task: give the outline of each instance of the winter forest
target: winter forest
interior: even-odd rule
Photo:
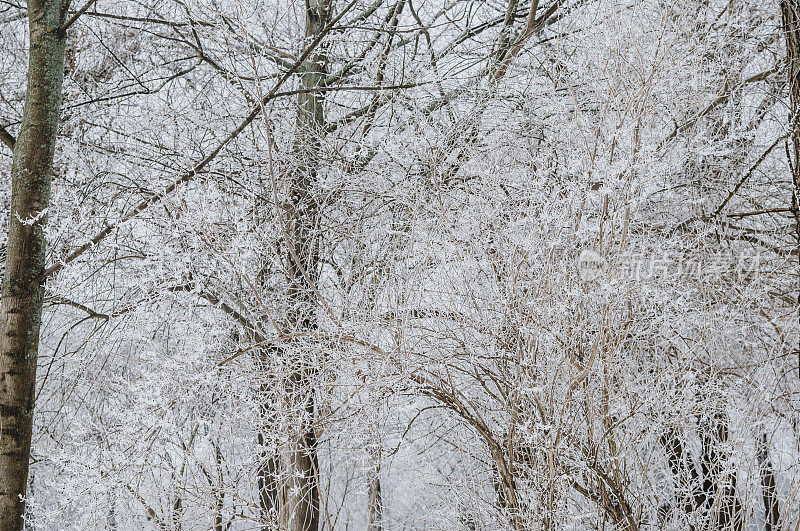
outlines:
[[[0,243],[3,280],[0,301],[0,530],[400,531],[404,530],[793,531],[800,528],[800,365],[798,305],[800,262],[800,0],[74,0],[0,0]]]

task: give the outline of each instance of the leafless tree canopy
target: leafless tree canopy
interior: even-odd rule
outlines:
[[[86,0],[0,0],[0,241],[5,265],[0,303],[0,530],[449,530],[792,531],[800,520],[800,1],[598,0]]]

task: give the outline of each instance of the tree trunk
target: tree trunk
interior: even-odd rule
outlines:
[[[793,152],[792,173],[793,186],[791,207],[795,220],[795,226],[798,245],[800,251],[800,205],[799,201],[800,193],[800,130],[798,117],[800,105],[800,0],[781,0],[780,4],[783,28],[786,42],[788,63],[787,74],[789,84],[790,104],[790,124],[792,135]],[[800,320],[800,293],[798,299],[798,317]],[[798,371],[800,374],[800,347],[798,353]]]
[[[676,502],[687,515],[691,514],[697,506],[701,506],[704,500],[700,490],[700,479],[691,454],[686,450],[682,441],[682,435],[675,428],[671,428],[662,436],[661,441],[665,449],[669,466],[673,476]]]
[[[270,455],[264,450],[267,440],[267,434],[269,430],[274,430],[277,425],[277,409],[272,392],[276,385],[269,372],[269,366],[272,362],[270,356],[284,355],[282,349],[270,347],[257,350],[259,365],[262,376],[265,380],[260,386],[261,401],[259,414],[261,421],[260,431],[258,435],[258,444],[262,449],[259,457],[260,463],[257,475],[257,481],[261,514],[265,529],[270,529],[277,521],[279,476],[280,462],[279,456],[274,449]],[[252,342],[256,342],[256,338],[250,338]]]
[[[302,333],[317,330],[316,319],[319,233],[318,228],[318,208],[313,193],[318,168],[322,162],[320,153],[321,139],[324,129],[324,92],[313,90],[324,86],[327,60],[323,45],[304,62],[299,71],[301,93],[298,95],[297,128],[293,151],[296,161],[291,177],[290,192],[290,208],[286,218],[288,291],[289,308],[287,316],[288,331]],[[273,462],[267,464],[268,471],[278,478],[273,493],[278,500],[265,500],[276,505],[278,525],[282,531],[315,531],[319,528],[320,510],[320,497],[318,477],[317,440],[314,421],[316,411],[314,381],[317,370],[313,360],[291,346],[281,351],[290,368],[290,375],[284,383],[284,412],[288,417],[288,436],[280,446]],[[306,0],[306,39],[311,42],[323,31],[330,17],[331,6],[329,0]]]
[[[698,473],[691,455],[682,441],[683,436],[676,430],[671,429],[661,437],[661,441],[665,448],[669,466],[675,482],[676,501],[686,514],[705,521],[698,529],[711,530],[727,530],[740,531],[743,526],[743,510],[737,494],[736,472],[724,469],[731,458],[724,446],[728,439],[727,420],[724,414],[718,412],[701,422],[699,432],[701,445],[700,466],[703,475]]]
[[[761,480],[762,496],[765,512],[765,531],[774,531],[778,530],[780,515],[777,494],[775,473],[769,455],[769,446],[767,436],[764,432],[761,436],[758,442],[757,458],[759,463]]]
[[[44,270],[45,247],[44,228],[50,196],[52,166],[57,132],[64,65],[65,40],[61,27],[64,23],[69,2],[58,0],[28,0],[28,11],[30,34],[29,61],[25,107],[20,133],[15,145],[11,172],[12,190],[7,256],[0,307],[0,437],[0,530],[22,530],[31,441],[35,380],[43,297],[42,274]]]
[[[707,513],[708,529],[741,531],[743,527],[743,512],[737,491],[737,475],[736,470],[729,470],[725,467],[730,461],[731,456],[726,446],[728,439],[727,417],[723,411],[714,411],[706,418],[702,420],[699,428],[701,443],[700,465],[703,476],[702,488],[703,500],[703,506],[697,508]]]
[[[369,490],[368,488],[369,499],[367,531],[383,531],[383,499],[381,481],[380,477],[381,471],[381,450],[379,446],[372,456],[374,464],[369,479]]]

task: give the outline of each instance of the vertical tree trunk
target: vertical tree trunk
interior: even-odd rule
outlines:
[[[727,416],[721,411],[716,411],[709,415],[700,425],[701,450],[700,463],[703,476],[702,490],[704,498],[704,505],[702,509],[708,511],[707,519],[712,529],[741,531],[743,527],[743,513],[737,490],[737,470],[729,470],[725,467],[730,463],[731,455],[726,445],[729,437]]]
[[[674,486],[676,502],[687,515],[691,514],[697,506],[701,506],[704,501],[701,492],[699,475],[690,452],[686,450],[682,440],[683,435],[674,428],[670,428],[662,437],[661,441],[665,449],[670,469],[673,475]]]
[[[795,226],[798,246],[800,250],[800,205],[799,201],[800,193],[800,130],[798,116],[798,110],[800,106],[800,0],[781,0],[780,4],[783,29],[786,43],[788,64],[787,73],[789,85],[790,105],[790,124],[792,135],[793,152],[792,175],[793,180],[792,201],[792,210],[795,220]],[[798,317],[800,320],[800,293],[798,299]],[[798,353],[798,371],[800,374],[800,347]]]
[[[775,473],[769,455],[769,446],[766,433],[763,433],[760,438],[757,445],[757,458],[759,463],[761,482],[762,496],[765,512],[765,531],[776,531],[778,527],[780,516],[776,487],[776,482]]]
[[[700,419],[698,430],[700,442],[699,474],[680,433],[676,430],[671,429],[660,439],[666,450],[669,465],[674,477],[676,494],[676,499],[688,515],[703,522],[698,528],[709,530],[741,531],[743,527],[743,512],[737,489],[736,471],[726,469],[731,457],[726,446],[728,439],[727,417],[723,411],[715,411]]]
[[[313,191],[321,161],[321,138],[324,128],[324,92],[313,90],[324,86],[327,60],[323,45],[304,62],[299,71],[301,93],[298,95],[297,128],[293,152],[296,159],[290,185],[290,208],[286,219],[287,231],[287,265],[289,310],[287,316],[287,327],[292,332],[309,332],[317,329],[316,310],[319,235],[318,230],[318,209]],[[282,351],[290,368],[290,374],[284,385],[284,411],[290,418],[288,423],[289,433],[276,456],[277,460],[267,464],[268,471],[279,479],[272,495],[277,495],[277,521],[281,531],[318,531],[320,515],[320,496],[318,478],[317,440],[314,426],[315,400],[314,380],[317,369],[305,354],[290,347]],[[330,0],[306,0],[306,40],[311,41],[323,31],[329,20],[331,8]]]
[[[381,451],[379,446],[377,450],[372,456],[374,464],[369,479],[369,490],[367,531],[383,531],[383,503],[381,482],[380,478],[381,468]]]
[[[725,466],[730,460],[729,452],[724,448],[728,438],[727,419],[724,413],[717,412],[702,420],[699,430],[701,453],[699,463],[702,474],[698,473],[693,459],[683,442],[683,437],[677,430],[671,429],[661,437],[661,441],[665,448],[669,466],[672,472],[675,484],[676,501],[686,514],[705,521],[699,529],[740,531],[743,527],[743,511],[737,490],[736,471],[727,470]]]
[[[259,414],[261,425],[258,435],[258,444],[262,449],[259,458],[260,462],[257,474],[257,482],[262,519],[267,530],[277,522],[278,498],[280,459],[278,453],[274,450],[269,454],[264,450],[267,440],[267,434],[269,430],[275,430],[278,421],[277,408],[274,399],[273,393],[276,383],[269,373],[269,366],[271,362],[271,357],[283,356],[283,350],[269,345],[266,349],[258,349],[259,368],[265,381],[260,385],[260,391],[261,401]],[[256,342],[256,338],[252,337],[251,341]],[[260,283],[264,284],[263,278]]]
[[[795,226],[798,245],[800,251],[800,108],[800,0],[781,0],[780,5],[782,20],[782,28],[784,32],[787,52],[787,76],[789,85],[790,107],[790,122],[793,150],[792,173],[793,186],[791,204],[792,212],[795,219]],[[775,483],[770,464],[767,459],[768,468],[762,467],[762,484],[768,530],[776,528],[779,520],[778,504],[775,494]],[[800,375],[800,348],[798,348],[798,372]],[[800,292],[798,298],[798,319],[800,319]],[[766,436],[762,443],[766,445]]]
[[[0,310],[0,530],[22,530],[31,440],[35,379],[43,296],[42,274],[44,269],[45,243],[43,230],[50,199],[51,176],[57,129],[64,67],[65,39],[60,29],[64,22],[68,4],[67,0],[28,0],[28,11],[30,34],[29,61],[25,107],[20,133],[15,145],[11,172],[12,192],[7,257]]]

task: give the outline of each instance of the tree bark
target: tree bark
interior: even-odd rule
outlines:
[[[268,439],[267,434],[270,430],[274,431],[278,421],[277,409],[272,392],[277,384],[269,373],[269,365],[273,362],[270,357],[283,355],[282,349],[268,347],[257,351],[259,363],[259,368],[265,381],[260,385],[261,404],[259,414],[261,421],[260,430],[258,434],[258,444],[262,449],[259,459],[260,463],[257,475],[257,481],[260,507],[264,528],[268,530],[271,526],[277,522],[278,498],[280,459],[278,453],[274,450],[269,454],[263,449]],[[250,339],[255,342],[255,338]]]
[[[68,5],[66,0],[29,0],[28,7],[30,38],[26,101],[20,133],[15,143],[11,172],[12,190],[7,257],[0,306],[0,435],[0,530],[22,530],[31,441],[36,369],[42,309],[45,248],[44,226],[49,205],[52,168],[60,109],[60,102],[64,68],[65,38],[60,28],[64,23]]]
[[[676,502],[687,515],[692,513],[697,506],[701,506],[704,500],[700,490],[700,479],[691,454],[686,450],[682,441],[682,435],[675,428],[671,428],[662,436],[661,441],[665,449],[669,466],[673,476],[675,491]]]
[[[369,499],[367,531],[383,531],[383,499],[381,481],[380,477],[381,471],[381,450],[379,445],[376,452],[371,452],[374,464],[369,479],[369,490],[368,488]]]
[[[780,5],[782,17],[782,24],[785,37],[787,52],[787,75],[789,84],[790,106],[790,123],[793,149],[792,174],[793,186],[791,202],[792,211],[795,221],[795,227],[798,245],[800,251],[800,205],[799,201],[800,193],[800,130],[798,118],[798,110],[800,106],[800,0],[781,0]],[[800,348],[798,348],[798,372],[800,376]],[[800,319],[800,294],[798,294],[798,319]]]
[[[318,228],[318,208],[313,191],[321,161],[321,137],[324,132],[324,92],[313,90],[324,87],[327,61],[325,46],[320,46],[299,68],[300,90],[296,122],[297,128],[293,151],[296,161],[291,176],[289,210],[286,216],[288,301],[287,326],[291,332],[307,332],[316,330],[318,326],[316,319],[319,233]],[[290,417],[287,423],[289,432],[272,460],[265,464],[265,472],[278,480],[267,479],[262,488],[262,509],[270,508],[277,513],[277,525],[283,531],[318,531],[320,516],[319,468],[317,454],[317,439],[314,422],[316,412],[314,382],[317,370],[312,359],[290,347],[281,351],[290,367],[290,375],[283,384],[284,412]],[[306,0],[306,39],[311,42],[323,32],[330,18],[331,0]]]
[[[762,496],[765,512],[765,531],[776,531],[779,527],[780,516],[775,474],[769,455],[769,446],[767,436],[764,432],[761,436],[758,442],[757,458],[759,463],[761,482]]]
[[[743,527],[743,510],[738,497],[736,471],[726,469],[731,457],[726,445],[729,437],[727,425],[728,421],[724,412],[716,411],[711,414],[700,427],[701,449],[700,464],[703,475],[702,490],[705,505],[701,509],[708,512],[709,529],[741,531]]]
[[[661,441],[665,449],[669,466],[675,482],[676,502],[688,516],[694,515],[704,521],[698,528],[705,530],[727,530],[740,531],[743,527],[743,510],[737,491],[736,472],[727,470],[724,465],[730,461],[730,454],[723,448],[728,439],[727,419],[723,413],[716,412],[701,424],[699,431],[701,450],[699,463],[702,474],[698,473],[693,458],[683,442],[683,437],[677,430],[671,429],[661,437]],[[690,524],[690,529],[696,528]]]

